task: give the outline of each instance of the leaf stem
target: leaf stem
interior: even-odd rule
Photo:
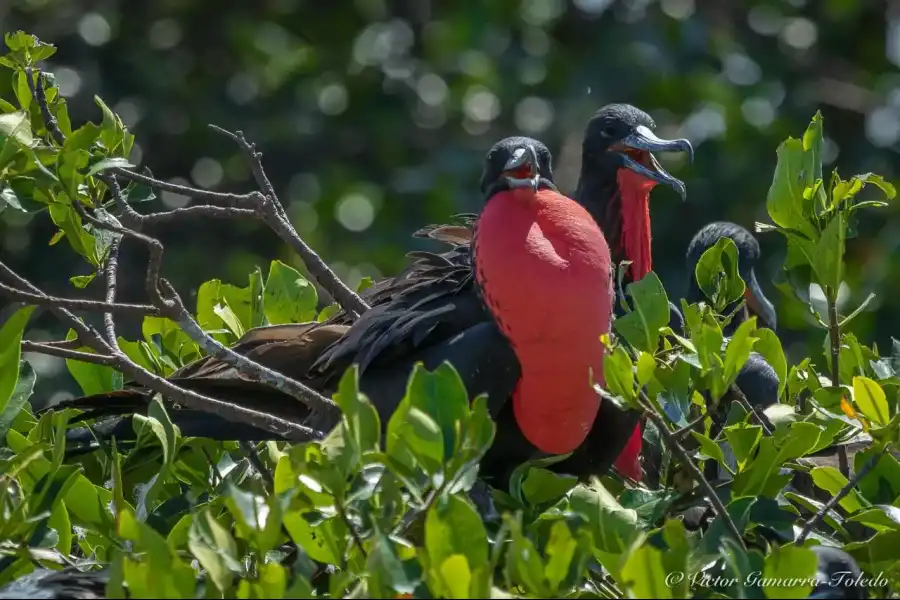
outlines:
[[[832,386],[840,389],[840,321],[839,323],[836,302],[836,298],[837,290],[826,289],[828,319],[831,357],[831,374]],[[846,447],[840,445],[838,452],[840,472],[847,478],[850,472],[849,463]]]

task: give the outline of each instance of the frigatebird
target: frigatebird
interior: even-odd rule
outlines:
[[[438,254],[419,255],[415,263],[397,280],[374,291],[382,299],[350,326],[327,322],[323,324],[297,324],[251,330],[234,349],[274,369],[305,381],[323,393],[330,393],[348,365],[360,365],[361,388],[383,412],[389,413],[402,397],[412,362],[416,359],[433,368],[448,358],[460,373],[471,395],[488,391],[492,414],[498,422],[498,439],[482,466],[518,464],[536,454],[576,451],[556,468],[580,475],[601,474],[620,451],[636,419],[613,406],[605,407],[591,429],[590,425],[599,408],[569,406],[569,421],[540,416],[538,419],[527,399],[511,402],[514,423],[504,423],[503,411],[522,378],[526,398],[542,378],[522,377],[522,364],[541,370],[531,357],[522,362],[481,299],[489,277],[491,284],[499,278],[478,273],[477,249],[501,242],[511,229],[509,223],[488,235],[476,225],[476,240],[463,254],[470,254],[467,260],[456,260]],[[655,166],[650,150],[690,150],[690,144],[683,140],[666,143],[633,117],[645,114],[636,110],[625,115],[633,121],[620,128],[621,137],[611,138],[608,131],[610,122],[621,116],[620,109],[602,110],[592,119],[586,138],[583,173],[594,176],[588,164],[603,168],[595,177],[616,180],[619,169],[636,169],[669,182],[677,188],[684,185]],[[238,376],[234,369],[209,357],[186,367],[171,378],[183,386],[301,421],[306,411],[295,401],[263,386],[256,386]],[[508,168],[527,168],[541,184],[536,196],[557,195],[552,182],[543,176],[546,165],[549,175],[550,156],[542,144],[532,141],[525,152],[520,143],[511,149],[509,140],[496,146],[485,160],[485,172],[507,169],[499,184],[512,180]],[[148,396],[137,388],[93,398],[79,399],[67,405],[93,409],[88,417],[142,410]],[[554,325],[548,314],[541,315],[535,294],[554,298],[554,315],[560,307],[578,306],[580,301],[559,296],[565,287],[545,286],[524,292],[520,282],[515,285],[533,316],[543,317],[548,331],[568,325]],[[192,425],[191,434],[226,439],[216,431],[218,423],[203,413],[173,411],[173,419]],[[592,314],[584,322],[594,322],[606,295],[611,292],[611,272],[583,285],[591,293]],[[272,435],[247,426],[228,427],[228,434],[246,439],[271,439]],[[547,427],[555,422],[572,424],[572,419],[582,431],[566,432],[564,427]],[[112,430],[127,435],[130,428],[108,425],[101,434],[107,436]],[[505,301],[494,310],[507,310],[518,305]],[[549,368],[544,371],[545,380],[558,378]],[[636,465],[640,446],[628,462]],[[532,172],[522,157],[531,155]],[[568,346],[557,353],[564,356],[573,349]],[[599,188],[615,193],[616,185]],[[603,136],[598,133],[598,123],[603,123]],[[610,161],[602,152],[619,157]],[[503,269],[504,273],[514,273],[516,269]],[[509,318],[499,318],[508,327]]]
[[[747,229],[731,222],[720,221],[707,224],[695,235],[688,247],[686,255],[689,283],[686,299],[690,304],[706,300],[704,294],[700,288],[695,275],[695,268],[704,252],[712,247],[721,239],[727,237],[735,243],[738,251],[738,272],[746,285],[744,297],[745,304],[736,316],[723,330],[724,335],[729,335],[749,316],[757,316],[759,327],[767,327],[773,331],[777,330],[777,318],[774,306],[763,292],[756,276],[755,270],[760,257],[760,247],[758,241]],[[740,302],[739,300],[724,310],[724,314],[729,314],[735,310]]]

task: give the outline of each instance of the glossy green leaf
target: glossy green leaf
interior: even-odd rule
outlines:
[[[661,599],[674,598],[671,586],[667,584],[667,574],[664,567],[663,552],[649,545],[642,545],[630,553],[622,568],[620,582],[630,590],[630,596],[637,598],[657,598]]]
[[[713,307],[720,312],[724,311],[726,307],[743,297],[746,286],[739,273],[739,265],[737,245],[729,237],[723,237],[703,253],[696,265],[694,275],[701,290],[711,301]]]
[[[314,320],[318,301],[317,293],[314,285],[307,280],[296,270],[278,260],[273,260],[270,265],[269,273],[264,286],[264,306],[265,314],[270,324],[296,323]]]
[[[605,386],[611,393],[627,400],[633,400],[636,396],[634,385],[635,378],[632,361],[627,352],[620,346],[616,346],[613,350],[606,352],[603,357]]]
[[[668,325],[670,316],[667,296],[664,288],[656,273],[650,272],[640,280],[627,285],[627,293],[631,297],[632,311],[618,318],[614,322],[615,330],[632,346],[643,351],[653,353],[657,352],[660,329]]]
[[[0,328],[0,414],[4,413],[16,390],[19,378],[21,354],[21,342],[24,331],[35,308],[34,306],[26,306],[13,313]]]
[[[766,583],[763,590],[767,598],[807,598],[812,590],[815,579],[818,563],[816,555],[809,549],[788,544],[783,546],[774,548],[772,553],[766,556],[763,574],[763,579]]]
[[[848,483],[848,479],[836,468],[828,466],[816,467],[809,472],[815,485],[827,491],[834,496],[838,494]],[[859,493],[856,489],[852,489],[839,503],[841,507],[851,513],[861,510],[865,506],[865,502]]]
[[[885,425],[891,420],[890,411],[885,392],[878,383],[867,377],[862,377],[858,376],[853,378],[853,396],[856,403],[862,413],[870,420],[874,423],[880,425]]]

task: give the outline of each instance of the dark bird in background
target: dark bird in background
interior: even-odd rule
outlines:
[[[355,362],[360,368],[362,389],[385,415],[394,409],[404,392],[412,362],[420,360],[430,369],[449,359],[462,375],[471,396],[487,391],[493,416],[498,422],[498,438],[484,464],[485,471],[505,471],[538,453],[575,450],[572,456],[556,465],[557,470],[581,475],[602,474],[620,453],[637,419],[636,415],[606,405],[590,427],[599,407],[562,410],[557,418],[537,418],[527,415],[530,402],[512,402],[516,424],[505,425],[499,414],[520,384],[529,393],[537,379],[519,374],[523,364],[540,369],[531,358],[521,362],[485,306],[478,291],[490,290],[497,278],[483,272],[474,278],[472,255],[509,237],[510,223],[488,234],[475,225],[477,243],[469,245],[470,263],[423,252],[405,273],[369,294],[383,298],[349,327],[332,322],[271,327],[250,331],[234,348],[267,366],[304,381],[325,394],[330,394],[345,369]],[[582,187],[614,194],[618,186],[602,184],[604,179],[616,181],[621,170],[647,171],[683,190],[682,182],[660,174],[647,147],[685,150],[691,147],[685,140],[667,142],[649,136],[640,123],[618,124],[622,113],[619,107],[599,112],[591,121],[584,143],[583,177],[598,177],[598,185]],[[171,376],[176,383],[233,402],[240,402],[300,422],[306,415],[306,408],[275,390],[244,380],[231,367],[207,357]],[[501,188],[512,180],[530,180],[529,172],[541,183],[535,197],[546,198],[555,193],[551,180],[541,170],[551,163],[550,152],[533,140],[523,147],[519,138],[499,144],[486,156],[484,182],[499,181]],[[531,306],[529,322],[544,322],[548,331],[553,331],[552,316],[560,315],[560,307],[580,307],[584,296],[560,297],[560,290],[542,285],[529,289],[517,278],[518,297]],[[89,409],[88,418],[143,411],[150,396],[145,389],[131,388],[117,393],[75,401],[66,405]],[[611,290],[610,272],[582,284],[581,295],[590,293],[592,309],[584,324],[592,324]],[[222,439],[219,420],[198,412],[187,420],[195,429],[190,434]],[[562,247],[555,259],[545,246],[546,262],[581,258],[583,239]],[[565,433],[563,427],[548,427],[570,418],[588,421],[582,432],[551,440],[539,438]],[[241,439],[272,439],[269,433],[244,426],[228,428],[230,437],[241,432]],[[535,306],[535,296],[543,291],[553,294],[553,314]],[[108,426],[102,434],[134,435],[127,423]],[[524,310],[511,299],[493,310]],[[172,418],[180,425],[190,411],[175,410]],[[626,462],[637,466],[638,444]],[[644,114],[634,108],[624,116],[631,119]],[[523,428],[537,444],[523,443]],[[553,201],[549,205],[569,207],[575,203]],[[494,186],[489,193],[512,193]],[[81,442],[89,440],[90,433],[81,432]],[[500,316],[505,328],[511,326],[507,317]],[[618,127],[616,135],[610,138],[610,127]],[[557,378],[548,369],[543,378]],[[627,211],[627,203],[619,203],[621,212]],[[649,194],[650,186],[644,185],[642,194]],[[619,156],[610,160],[603,152]],[[544,214],[555,219],[553,209]]]
[[[109,574],[106,570],[100,571],[82,571],[73,567],[68,567],[58,571],[40,568],[30,573],[17,578],[10,583],[0,588],[0,599],[30,599],[53,600],[57,599],[90,600],[106,598],[106,586],[109,579]]]
[[[859,584],[862,572],[856,561],[849,554],[842,550],[831,546],[818,545],[810,548],[817,555],[817,569],[816,578],[818,582],[809,597],[810,599],[857,600],[864,600],[869,597],[867,587]]]
[[[738,252],[738,271],[746,286],[744,297],[745,305],[737,316],[728,324],[723,332],[726,336],[731,335],[740,324],[750,316],[757,316],[758,326],[777,331],[777,318],[774,306],[761,289],[754,270],[760,259],[760,246],[755,237],[745,228],[730,222],[713,222],[703,227],[694,237],[688,247],[686,260],[690,268],[688,275],[689,283],[686,299],[689,304],[707,300],[698,284],[695,274],[695,268],[704,252],[712,247],[722,238],[730,238],[736,245]],[[724,314],[730,314],[740,304],[740,299],[724,310]]]

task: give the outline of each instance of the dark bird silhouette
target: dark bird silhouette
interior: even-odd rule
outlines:
[[[0,599],[35,599],[50,600],[61,599],[84,600],[102,599],[106,597],[106,586],[109,576],[107,571],[82,571],[72,567],[68,567],[59,571],[44,569],[38,569],[20,577],[0,588]]]
[[[483,472],[508,474],[511,465],[548,453],[575,452],[555,469],[585,475],[602,473],[621,450],[636,422],[636,415],[605,406],[601,411],[594,393],[584,394],[579,383],[564,383],[559,368],[574,373],[591,366],[596,376],[603,371],[597,329],[602,327],[604,306],[611,301],[611,269],[603,267],[602,252],[591,244],[604,237],[587,211],[554,191],[550,152],[538,142],[517,138],[500,143],[486,156],[483,182],[488,200],[467,246],[464,233],[440,226],[419,233],[455,242],[454,256],[420,252],[405,272],[368,290],[373,306],[351,326],[340,324],[341,315],[323,324],[299,324],[261,328],[248,332],[233,349],[269,367],[286,373],[329,395],[347,366],[359,364],[362,389],[383,414],[390,414],[403,395],[413,362],[420,361],[429,369],[448,359],[461,375],[471,396],[487,392],[491,413],[498,425],[497,439],[482,466]],[[623,113],[619,105],[599,112],[589,126],[584,145],[583,176],[616,180],[621,169],[646,173],[683,191],[683,184],[659,169],[649,149],[691,149],[687,141],[659,141],[639,119],[647,116],[633,108]],[[207,357],[184,368],[169,378],[180,385],[300,422],[307,414],[304,406],[274,390],[242,379],[232,367]],[[181,409],[171,412],[185,434],[227,439],[272,439],[272,434],[241,425],[227,428],[228,438],[222,437],[220,420],[207,414]],[[66,406],[91,409],[86,418],[143,411],[150,396],[145,389],[129,388],[120,392],[73,401]],[[516,254],[541,266],[568,263],[571,276],[555,286],[533,280],[538,267],[516,268]],[[524,225],[546,219],[548,228],[536,242]],[[524,204],[509,200],[527,193],[534,195],[536,213],[521,212]],[[108,424],[102,434],[134,435],[128,423]],[[543,343],[515,341],[540,322],[541,326],[535,334]],[[579,321],[579,332],[571,323],[585,303],[592,307]],[[552,388],[556,404],[533,400]],[[551,251],[553,235],[561,236],[566,243]],[[88,441],[90,433],[71,434],[70,440]],[[537,182],[537,192],[521,187],[522,182]],[[614,185],[589,188],[614,193],[618,188]],[[637,464],[640,446],[628,462]],[[552,281],[555,266],[543,274]],[[597,342],[571,342],[588,336]],[[561,305],[567,318],[559,319]],[[652,186],[642,185],[646,196]],[[572,268],[586,260],[584,268]]]
[[[862,571],[855,560],[846,551],[830,546],[819,545],[809,548],[817,555],[817,571],[816,575],[817,583],[809,597],[811,599],[857,600],[863,600],[869,597],[867,587],[861,584]]]

